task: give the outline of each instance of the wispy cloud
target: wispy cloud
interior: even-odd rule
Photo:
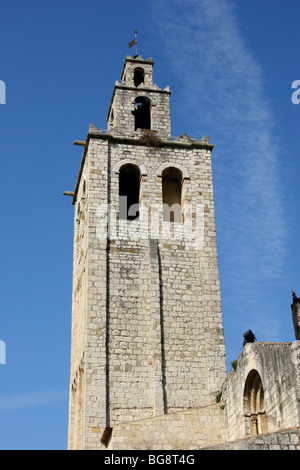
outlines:
[[[13,396],[0,396],[0,411],[12,411],[24,408],[37,407],[51,404],[60,402],[66,400],[68,397],[68,391],[64,390],[58,390],[60,391],[38,392],[34,392]]]
[[[262,281],[266,283],[279,278],[282,274],[286,253],[287,234],[283,195],[280,191],[281,174],[278,144],[274,127],[276,123],[273,117],[272,108],[266,96],[267,85],[264,81],[263,69],[245,43],[238,24],[234,3],[230,0],[154,0],[152,4],[154,18],[162,39],[163,48],[170,64],[181,83],[180,89],[176,90],[176,107],[171,108],[180,126],[179,132],[188,132],[193,138],[209,134],[215,146],[213,154],[214,177],[216,200],[218,237],[227,282],[235,285],[234,294],[254,295]]]

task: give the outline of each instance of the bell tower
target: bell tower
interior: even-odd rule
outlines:
[[[114,87],[113,94],[107,117],[108,127],[108,131],[114,135],[135,135],[143,129],[148,130],[153,130],[158,133],[163,137],[171,137],[170,110],[170,91],[168,86],[163,90],[153,83],[153,63],[152,59],[143,60],[140,56],[133,58],[127,55],[121,75],[121,84],[117,81]]]
[[[214,404],[216,395],[226,376],[225,354],[216,241],[211,156],[213,147],[207,136],[197,141],[185,135],[171,139],[169,87],[161,89],[153,83],[153,60],[126,56],[120,80],[115,83],[107,118],[107,130],[101,131],[91,124],[85,140],[74,143],[83,147],[82,159],[74,192],[65,193],[71,195],[75,210],[72,310],[72,329],[69,422],[69,449],[105,449],[114,425]]]

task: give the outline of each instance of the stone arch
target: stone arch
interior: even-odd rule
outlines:
[[[138,164],[135,160],[129,159],[124,159],[119,161],[113,166],[112,171],[113,173],[118,174],[120,173],[120,170],[123,166],[131,164],[136,166],[139,168],[141,175],[147,177],[147,170],[144,164]]]
[[[166,162],[159,167],[157,171],[157,175],[158,177],[162,177],[162,174],[165,169],[169,167],[172,167],[177,169],[181,171],[183,179],[185,180],[189,180],[190,178],[187,169],[183,166],[176,163]]]
[[[246,425],[247,429],[246,434],[255,435],[266,433],[268,431],[266,413],[264,395],[264,391],[262,381],[260,375],[256,369],[252,369],[249,373],[246,379],[244,390],[244,408],[245,416],[247,419]]]
[[[183,166],[175,163],[165,162],[157,169],[157,177],[162,178],[163,207],[163,220],[171,222],[185,222],[186,211],[185,204],[185,194],[186,190],[185,186],[185,182],[190,179],[187,169]],[[177,205],[177,210],[171,210],[172,205]]]

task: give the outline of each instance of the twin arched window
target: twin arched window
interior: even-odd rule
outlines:
[[[133,220],[139,217],[140,192],[141,180],[141,172],[137,165],[127,164],[120,168],[119,179],[119,219]],[[162,171],[162,191],[163,213],[163,220],[166,222],[182,222],[182,192],[183,174],[178,168],[172,167],[168,167]]]

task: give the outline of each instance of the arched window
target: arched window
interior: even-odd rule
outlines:
[[[258,372],[253,368],[249,373],[246,380],[244,392],[245,414],[248,419],[248,430],[250,427],[250,435],[256,435],[266,433],[268,429],[267,423],[264,396],[264,392],[262,383],[261,378]]]
[[[135,87],[138,87],[139,85],[144,83],[145,74],[143,69],[138,67],[134,69],[134,83]]]
[[[182,222],[182,187],[183,177],[182,172],[178,169],[174,167],[169,167],[164,169],[162,173],[162,183],[163,205],[163,220],[169,222]]]
[[[139,217],[139,207],[140,185],[141,174],[139,169],[136,165],[128,164],[123,166],[120,170],[119,177],[119,219],[133,220]]]
[[[151,102],[148,98],[144,97],[138,97],[140,98],[136,98],[134,107],[135,107],[133,113],[135,117],[135,131],[139,128],[144,129],[151,129]]]

